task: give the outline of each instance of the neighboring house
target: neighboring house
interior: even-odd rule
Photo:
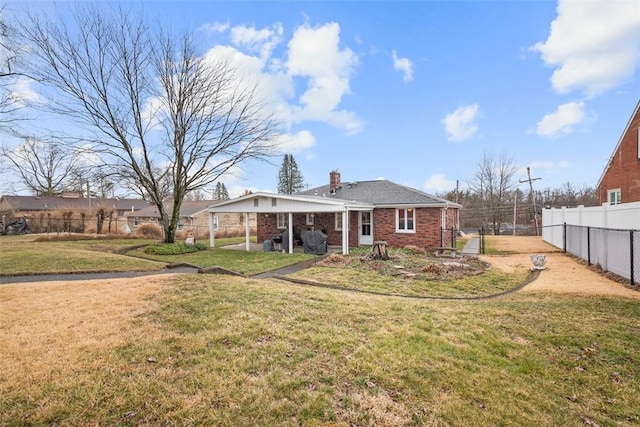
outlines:
[[[190,231],[196,233],[199,237],[208,234],[210,225],[209,208],[219,202],[218,200],[204,200],[200,201],[183,201],[180,211],[180,216],[177,231]],[[237,213],[225,213],[214,217],[214,230],[227,234],[244,234],[246,224],[245,220],[245,216]],[[157,207],[151,206],[139,211],[130,213],[126,215],[130,229],[135,230],[140,224],[147,223],[159,224],[160,218]],[[256,224],[256,216],[252,215],[249,219],[249,225],[254,231]],[[168,215],[172,215],[172,203],[166,202],[165,207]]]
[[[374,241],[386,241],[390,247],[403,247],[411,245],[429,250],[453,245],[458,224],[460,205],[428,194],[421,191],[385,180],[363,181],[342,183],[340,172],[332,171],[327,185],[290,195],[267,193],[256,193],[223,202],[209,208],[210,215],[232,212],[257,213],[257,242],[269,240],[286,229],[290,222],[293,226],[292,237],[300,235],[309,229],[322,230],[328,237],[328,245],[341,245],[345,255],[350,247],[372,245]],[[210,244],[214,245],[214,234]],[[289,250],[294,251],[291,243]]]
[[[612,205],[631,202],[640,201],[640,101],[639,101],[621,137],[598,182],[597,189],[600,204],[608,203]]]

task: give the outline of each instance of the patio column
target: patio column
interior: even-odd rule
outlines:
[[[293,233],[294,233],[293,228],[293,216],[292,212],[288,212],[288,225],[289,231],[288,235],[289,243],[289,252],[290,254],[294,253],[294,248],[293,244],[294,240]]]
[[[214,220],[214,213],[210,211],[209,218],[210,240],[210,247],[215,247],[215,232],[214,225],[215,227]]]
[[[246,212],[244,213],[245,217],[245,229],[246,243],[245,248],[246,246],[246,251],[250,251],[251,250],[250,239],[250,231],[249,218],[249,214],[250,213]]]
[[[343,212],[342,219],[342,255],[349,255],[349,231],[348,227],[349,223],[349,211],[347,207],[345,207]]]

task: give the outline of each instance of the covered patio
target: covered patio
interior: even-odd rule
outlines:
[[[253,213],[257,214],[258,243],[261,251],[263,242],[277,233],[267,231],[266,227],[275,225],[277,231],[281,232],[287,230],[291,231],[286,233],[288,241],[282,243],[289,253],[295,253],[295,229],[294,216],[305,215],[306,219],[305,224],[311,229],[315,228],[313,221],[315,216],[319,216],[327,214],[335,214],[336,222],[340,219],[341,223],[337,223],[331,230],[331,234],[340,233],[341,252],[345,255],[349,253],[350,211],[367,211],[372,212],[374,207],[368,204],[337,199],[329,199],[325,197],[290,195],[261,192],[247,195],[236,199],[226,200],[209,207],[210,223],[210,246],[215,248],[216,213],[237,213],[245,215],[245,239],[244,250],[249,251],[254,250],[258,247],[252,245],[250,238],[249,215]]]

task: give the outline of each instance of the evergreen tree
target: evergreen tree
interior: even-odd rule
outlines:
[[[214,199],[217,200],[225,200],[229,199],[229,195],[224,183],[218,182],[216,185],[214,192]]]
[[[292,194],[304,189],[304,182],[303,177],[292,154],[285,154],[283,160],[278,177],[278,193],[283,194]]]

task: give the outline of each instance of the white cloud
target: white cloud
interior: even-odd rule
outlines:
[[[541,136],[554,137],[563,134],[569,134],[573,132],[574,126],[582,122],[585,116],[584,111],[585,106],[583,102],[571,102],[565,104],[559,105],[557,110],[553,113],[545,115],[537,124],[536,130],[536,134]]]
[[[289,153],[294,154],[309,148],[315,145],[315,138],[307,129],[293,134],[281,135],[276,143],[278,151],[282,153]]]
[[[444,174],[434,174],[423,183],[423,188],[425,191],[440,192],[444,192],[452,190],[456,188],[456,181],[446,179]]]
[[[199,30],[209,34],[212,33],[221,33],[225,32],[230,29],[230,25],[227,21],[226,23],[214,22],[215,23],[210,23],[202,25],[199,29]]]
[[[407,58],[401,58],[397,56],[397,53],[394,49],[392,52],[393,64],[394,70],[403,72],[403,78],[404,82],[408,82],[413,80],[413,63]]]
[[[27,78],[21,77],[16,79],[13,83],[6,86],[6,88],[10,93],[11,102],[17,107],[25,107],[27,103],[38,103],[43,102],[43,98],[31,87],[33,82],[33,81]]]
[[[350,93],[350,80],[354,67],[358,64],[358,59],[354,52],[348,48],[341,49],[339,36],[340,28],[337,23],[328,23],[321,26],[313,28],[306,24],[297,28],[288,44],[288,60],[286,64],[289,75],[293,78],[301,77],[306,79],[307,89],[299,99],[300,105],[294,112],[293,122],[308,120],[323,121],[344,129],[349,133],[357,133],[362,129],[362,124],[353,112],[336,109],[344,96]]]
[[[551,78],[552,87],[559,93],[566,93],[575,90],[582,90],[588,97],[594,97],[633,78],[635,71],[640,65],[640,7],[637,0],[598,0],[584,1],[560,0],[557,9],[557,17],[551,24],[550,33],[546,41],[535,44],[531,49],[539,52],[545,63],[556,68]]]
[[[251,52],[259,52],[261,58],[265,60],[270,57],[274,48],[282,42],[283,28],[280,23],[275,23],[271,28],[255,29],[255,27],[247,27],[243,25],[231,28],[231,34],[232,42],[236,45],[245,47]]]
[[[478,128],[476,121],[479,110],[478,104],[472,104],[474,105],[462,106],[446,116],[442,121],[445,127],[449,141],[461,141],[469,138],[475,134]]]

